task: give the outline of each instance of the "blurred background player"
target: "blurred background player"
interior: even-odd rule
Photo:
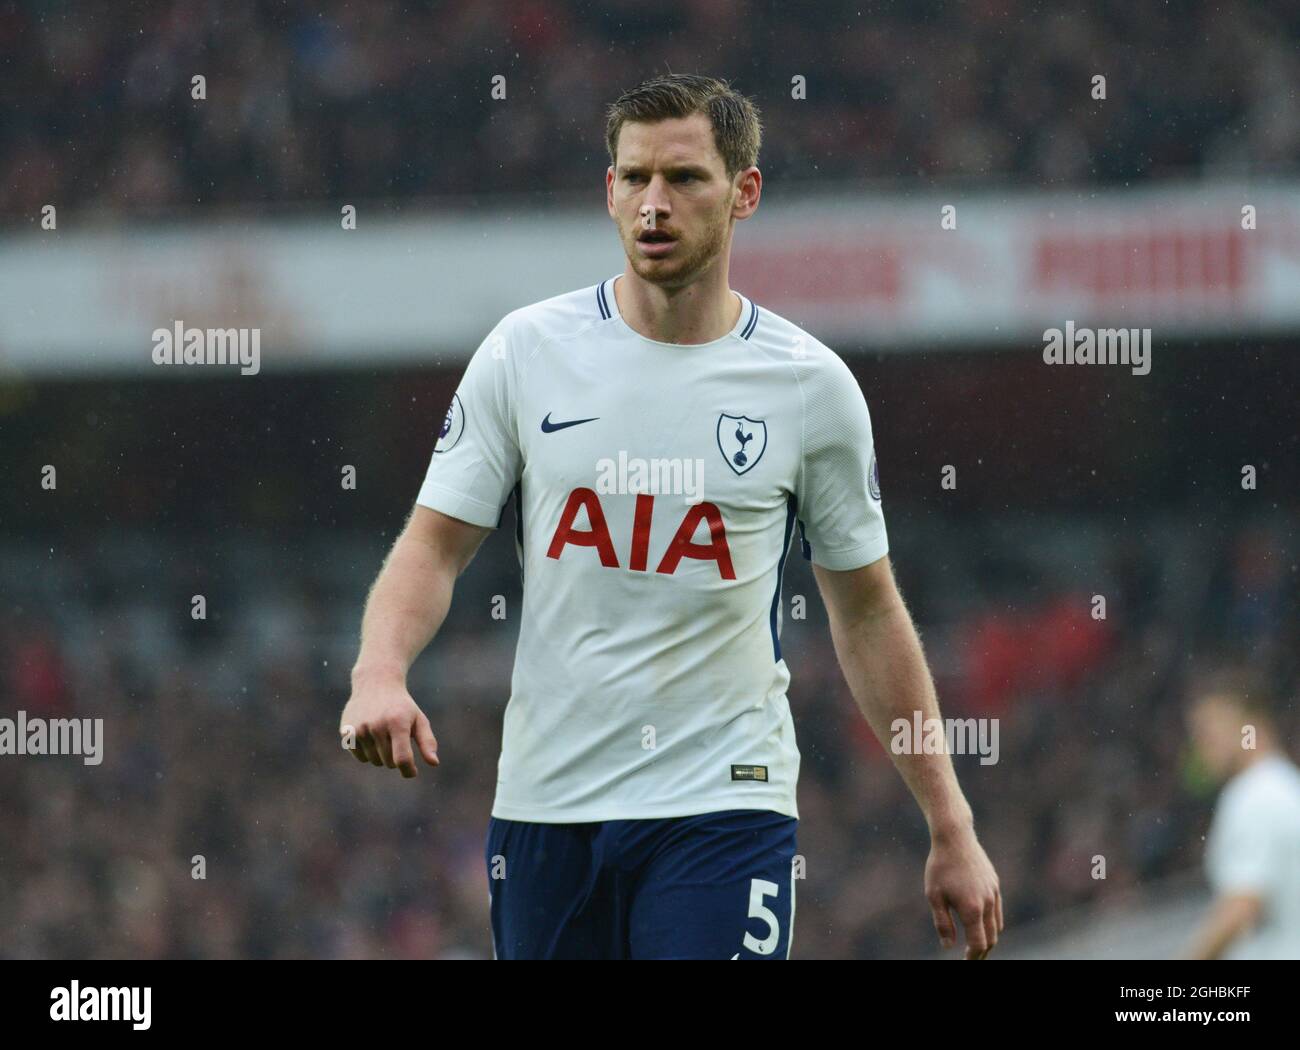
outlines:
[[[1270,691],[1258,678],[1239,671],[1216,674],[1193,692],[1188,721],[1198,755],[1216,779],[1224,782],[1206,845],[1206,866],[1215,897],[1186,954],[1193,958],[1300,959],[1300,771],[1279,746]]]

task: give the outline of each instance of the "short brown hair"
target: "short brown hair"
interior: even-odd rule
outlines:
[[[723,160],[728,177],[757,164],[762,134],[759,111],[753,101],[733,89],[728,82],[711,77],[687,74],[667,74],[644,82],[620,96],[607,110],[606,138],[611,164],[615,164],[618,138],[623,125],[628,122],[654,123],[667,119],[688,117],[696,113],[704,113],[712,124],[715,146]]]

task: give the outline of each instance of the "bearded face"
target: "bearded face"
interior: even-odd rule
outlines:
[[[725,165],[714,144],[711,124],[702,113],[687,118],[669,119],[650,124],[628,123],[620,131],[617,161],[610,187],[610,204],[625,251],[635,273],[648,282],[669,288],[691,284],[726,251],[736,188],[725,173]]]

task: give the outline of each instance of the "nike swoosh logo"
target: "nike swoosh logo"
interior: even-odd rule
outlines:
[[[541,424],[541,430],[545,433],[549,433],[599,419],[601,417],[593,417],[586,419],[581,419],[554,423],[550,422],[550,413],[548,412]]]

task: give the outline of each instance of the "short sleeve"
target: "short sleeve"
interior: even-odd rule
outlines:
[[[499,526],[503,509],[522,471],[522,459],[516,425],[516,380],[514,369],[517,357],[507,317],[492,331],[474,353],[443,418],[439,422],[438,437],[417,503],[474,525],[492,528]]]
[[[856,569],[879,560],[889,552],[870,417],[861,389],[845,363],[830,351],[800,382],[804,398],[804,416],[800,470],[796,484],[797,513],[806,555],[817,565],[834,570]]]
[[[1280,860],[1275,856],[1277,833],[1266,807],[1233,806],[1223,812],[1212,831],[1213,850],[1209,854],[1209,879],[1216,893],[1223,894],[1246,892],[1263,894],[1269,889]]]

